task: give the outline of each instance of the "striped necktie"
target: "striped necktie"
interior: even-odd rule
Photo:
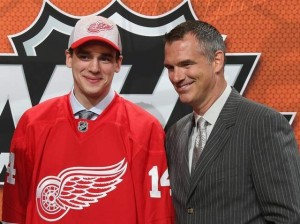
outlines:
[[[95,114],[94,112],[85,110],[82,110],[77,113],[78,114],[80,119],[85,119],[89,120],[92,119]]]
[[[193,172],[196,166],[196,164],[205,145],[207,138],[207,128],[208,122],[202,117],[200,117],[197,122],[196,124],[197,126],[197,133],[194,146],[193,153],[192,162],[191,173]]]

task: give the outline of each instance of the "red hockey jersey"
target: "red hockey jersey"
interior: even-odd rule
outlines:
[[[3,194],[3,222],[36,224],[49,223],[92,223],[115,224],[119,223],[132,224],[167,224],[172,223],[173,216],[167,167],[164,146],[164,132],[158,121],[151,115],[132,103],[122,98],[116,94],[114,100],[96,120],[89,120],[75,119],[72,113],[68,95],[52,99],[42,103],[28,110],[21,118],[15,131],[11,145],[10,161]]]

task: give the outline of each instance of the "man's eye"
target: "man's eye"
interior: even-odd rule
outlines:
[[[182,65],[184,66],[183,67],[187,68],[187,67],[191,66],[191,63],[186,63]]]
[[[112,58],[110,57],[101,57],[100,61],[101,60],[103,62],[107,63],[112,61]]]
[[[88,60],[90,58],[86,55],[81,54],[77,56],[82,60]]]
[[[165,64],[165,68],[168,70],[172,70],[174,68],[172,66],[166,65]]]

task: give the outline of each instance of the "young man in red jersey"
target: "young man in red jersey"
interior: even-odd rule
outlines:
[[[132,103],[124,99],[112,90],[111,86],[113,78],[115,72],[119,72],[122,60],[122,46],[117,26],[111,20],[98,16],[87,16],[78,21],[69,39],[69,47],[66,51],[66,65],[72,69],[74,83],[74,87],[70,94],[52,99],[42,103],[26,111],[20,120],[14,134],[11,145],[10,162],[4,188],[3,203],[3,220],[7,223],[16,223],[39,224],[52,222],[57,223],[97,223],[114,224],[118,223],[139,224],[153,223],[158,224],[172,224],[172,207],[164,145],[164,131],[158,121],[151,115]],[[87,117],[81,111],[89,113]]]

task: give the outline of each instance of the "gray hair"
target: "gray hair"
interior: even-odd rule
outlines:
[[[165,43],[171,43],[175,41],[183,39],[186,34],[192,34],[198,40],[201,52],[205,56],[206,56],[209,62],[212,62],[215,56],[216,51],[221,50],[225,56],[226,47],[221,34],[215,27],[205,22],[196,20],[190,20],[182,23],[178,25],[174,28],[168,33],[164,36]]]

